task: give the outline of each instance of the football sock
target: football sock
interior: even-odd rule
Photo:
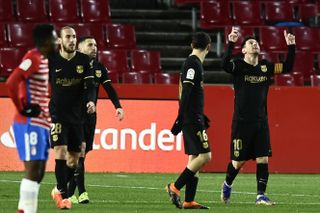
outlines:
[[[57,188],[60,192],[62,196],[63,200],[64,199],[68,197],[68,192],[67,194],[68,188],[67,190],[66,166],[66,160],[55,159],[56,164],[55,167],[55,172],[57,183]]]
[[[24,213],[36,213],[37,211],[38,199],[38,195],[40,184],[39,184],[35,181],[33,181],[23,178],[20,185],[20,196],[19,200],[18,209],[24,210]]]
[[[195,174],[196,173],[190,170],[186,167],[185,169],[180,175],[174,184],[175,187],[179,190],[184,186],[194,177]]]
[[[79,194],[80,196],[83,192],[87,191],[85,190],[85,186],[84,182],[85,182],[84,176],[85,172],[84,159],[82,156],[79,160],[77,171],[78,171],[78,176],[76,177],[77,187],[78,185]]]
[[[226,179],[225,179],[227,184],[230,186],[231,186],[234,180],[239,172],[239,168],[237,171],[232,164],[232,163],[231,161],[228,165],[227,170]]]
[[[69,182],[68,187],[69,198],[70,197],[73,195],[74,195],[77,184],[76,183],[76,177],[78,174],[77,175],[77,170],[76,170],[74,175],[74,179],[73,177]]]
[[[194,200],[196,193],[198,183],[199,179],[199,178],[195,176],[194,175],[186,185],[185,197],[185,201],[188,202],[194,201]]]
[[[268,164],[264,164],[261,163],[257,164],[257,170],[256,174],[257,182],[257,194],[264,194],[266,190],[269,175],[268,168]]]

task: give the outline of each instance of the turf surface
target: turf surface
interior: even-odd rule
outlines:
[[[320,175],[289,175],[271,174],[269,179],[268,192],[269,198],[277,203],[275,206],[258,206],[254,205],[256,186],[254,174],[239,174],[234,184],[230,205],[225,205],[220,202],[220,187],[224,178],[224,174],[214,174],[201,174],[196,200],[200,203],[210,206],[211,208],[208,212],[230,213],[235,212],[251,213],[270,212],[270,213],[303,212],[307,213],[314,212],[320,212]],[[154,212],[164,213],[168,212],[191,211],[176,209],[169,201],[168,194],[163,190],[167,183],[176,179],[177,174],[122,174],[97,173],[95,174],[86,174],[86,184],[90,199],[90,204],[74,204],[70,211],[80,213],[101,213],[108,212],[135,213],[139,212],[143,213]],[[16,212],[18,197],[19,185],[23,174],[14,172],[0,172],[0,213],[9,213]],[[61,210],[56,209],[54,203],[51,199],[50,194],[51,190],[54,186],[55,178],[53,173],[47,173],[40,188],[38,213],[46,213],[61,212]]]

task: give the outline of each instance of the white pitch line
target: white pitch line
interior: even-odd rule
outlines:
[[[89,184],[86,185],[89,187],[109,188],[128,189],[135,189],[154,190],[164,190],[164,188],[149,187],[141,186],[125,186],[109,185]],[[308,197],[319,198],[320,196],[320,195],[304,194],[299,194],[281,193],[282,194],[276,193],[269,193],[269,195],[276,196],[281,196],[300,197]],[[256,193],[252,192],[244,192],[234,191],[231,193],[235,194],[244,195],[256,195]],[[209,193],[216,193],[220,194],[222,192],[219,190],[203,190],[199,189],[198,192]],[[0,179],[0,182],[9,183],[19,183],[22,181],[12,180]],[[41,184],[54,186],[56,184],[54,183],[46,182],[42,182]]]

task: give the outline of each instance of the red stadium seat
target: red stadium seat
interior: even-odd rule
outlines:
[[[175,84],[179,83],[179,79],[176,79],[175,75],[172,75],[168,73],[154,73],[154,83],[157,84]]]
[[[77,0],[48,0],[49,10],[49,17],[52,22],[81,22],[77,7]]]
[[[260,27],[260,33],[259,40],[260,38],[260,43],[262,50],[282,51],[287,51],[287,47],[285,39],[283,35],[283,30],[286,28],[269,26],[263,26],[265,27]]]
[[[0,22],[6,22],[15,21],[13,6],[13,1],[7,0],[0,0]]]
[[[292,72],[295,72],[302,73],[304,77],[305,81],[309,82],[310,80],[310,75],[314,74],[315,73],[314,62],[314,56],[312,53],[308,52],[305,52],[299,51],[295,53],[295,59],[293,68]]]
[[[96,22],[111,23],[111,15],[110,11],[109,2],[108,0],[82,0],[80,1],[81,11],[81,15],[84,23],[85,22]]]
[[[240,36],[234,47],[235,51],[234,52],[235,54],[241,52],[241,45],[244,39],[248,36],[254,36],[255,34],[255,29],[252,27],[248,27],[244,26],[246,27],[241,27],[239,28],[239,32]],[[225,38],[225,45],[227,45],[228,38],[228,34],[230,34],[232,27],[230,26],[226,27],[225,28],[225,32],[224,30]]]
[[[274,82],[276,86],[295,86],[294,81],[294,77],[290,74],[281,74],[279,75],[275,75],[274,78]]]
[[[320,75],[312,75],[310,76],[311,82],[311,86],[314,87],[319,87],[320,85]]]
[[[3,47],[7,46],[6,32],[6,28],[4,23],[0,23],[0,48]]]
[[[302,21],[306,23],[308,22],[309,18],[317,16],[318,11],[317,4],[307,3],[301,3],[300,5],[299,3],[298,9],[299,13],[298,11],[300,21]]]
[[[136,72],[128,72],[126,73],[122,73],[122,83],[131,83],[140,84],[142,83],[141,74],[142,73]]]
[[[292,31],[296,38],[296,48],[299,50],[303,50],[318,51],[320,50],[320,46],[318,42],[314,42],[319,38],[320,34],[320,30],[316,28],[302,27],[294,27]]]
[[[152,73],[162,72],[161,71],[160,52],[156,51],[138,50],[132,50],[131,53],[131,67],[132,71],[137,72],[144,71]]]
[[[127,52],[123,50],[109,50],[107,51],[99,51],[98,53],[98,57],[99,61],[105,65],[110,72],[116,72],[120,74],[123,73],[129,72],[129,69],[127,57]]]
[[[48,19],[45,6],[45,1],[43,0],[16,0],[16,4],[17,14],[18,21],[23,22],[27,21],[34,22],[48,22]]]
[[[203,0],[175,0],[175,4],[178,5],[185,5],[194,4],[198,4]]]
[[[144,71],[139,71],[138,73],[140,74],[141,78],[141,83],[148,84],[154,83],[152,81],[152,74],[150,72]]]
[[[105,38],[104,33],[104,28],[102,24],[96,23],[56,23],[55,25],[57,30],[59,30],[63,27],[67,25],[72,27],[75,29],[76,33],[78,39],[83,36],[87,36],[89,35],[94,37],[97,43],[98,49],[104,49],[106,46]]]
[[[33,23],[11,23],[7,25],[8,27],[8,38],[9,46],[14,47],[33,47],[34,45],[32,38],[32,33],[33,27],[36,25]]]
[[[209,1],[201,1],[200,8],[200,16],[201,14],[200,21],[200,28],[207,29],[209,29],[217,27],[223,27],[226,25],[231,25],[233,24],[231,14],[230,4],[228,0],[211,0]]]
[[[263,22],[261,18],[261,9],[260,2],[256,1],[235,1],[234,3],[233,1],[233,6],[234,10],[233,15],[234,24],[237,25],[252,25],[259,26],[263,24]]]
[[[274,63],[278,63],[280,60],[279,56],[279,52],[273,52],[269,51],[267,52],[261,52],[260,57],[260,58],[268,61]]]
[[[280,2],[277,1],[273,2],[266,2],[265,5],[265,21],[271,23],[277,22],[280,21],[292,21],[293,19],[293,5],[288,2]]]
[[[119,83],[119,73],[115,72],[110,72],[109,70],[108,75],[108,77],[111,81],[111,83]]]
[[[304,86],[304,77],[302,73],[298,72],[294,72],[290,75],[292,75],[294,80],[294,85],[297,86]]]
[[[20,63],[23,56],[26,52],[23,48],[23,50],[16,48],[1,48],[0,51],[0,57],[1,61],[0,62],[2,69],[2,75],[5,76],[9,76],[10,74],[19,64]]]
[[[130,25],[114,24],[106,25],[106,37],[107,47],[111,49],[122,49],[131,50],[136,48],[136,41],[135,30],[134,26]]]

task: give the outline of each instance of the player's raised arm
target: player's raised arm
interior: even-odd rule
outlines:
[[[275,74],[286,73],[290,72],[292,69],[294,64],[295,54],[295,47],[296,43],[295,41],[295,37],[293,34],[289,33],[288,34],[286,30],[284,30],[284,37],[286,41],[287,47],[288,45],[288,52],[287,57],[284,63],[276,63],[274,68],[274,72]]]
[[[228,45],[227,49],[224,54],[222,61],[222,68],[227,72],[233,72],[235,67],[234,63],[232,61],[231,63],[232,52],[233,48],[239,37],[239,33],[237,28],[236,27],[232,27],[232,31],[231,32],[228,36]]]
[[[84,78],[85,83],[84,84],[87,101],[86,108],[87,106],[87,113],[91,114],[95,112],[96,111],[95,104],[96,92],[94,84],[94,73],[91,65],[90,63],[87,64],[90,64],[87,68],[86,76]],[[89,57],[88,58],[89,60]]]

